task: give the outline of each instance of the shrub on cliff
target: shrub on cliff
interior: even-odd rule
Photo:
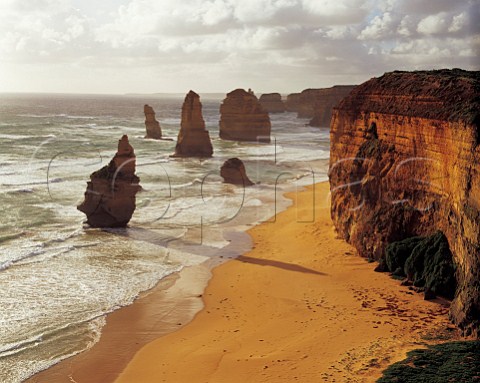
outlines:
[[[427,349],[415,350],[408,353],[406,359],[390,366],[383,372],[383,377],[376,381],[379,383],[422,383],[475,382],[480,381],[480,341],[471,341],[469,342],[453,342],[432,346]]]
[[[455,274],[456,270],[446,237],[442,232],[438,232],[428,237],[413,237],[389,244],[386,250],[385,262],[388,270],[396,275],[405,276],[412,282],[414,286],[423,287],[430,294],[443,296],[453,300],[457,286]]]

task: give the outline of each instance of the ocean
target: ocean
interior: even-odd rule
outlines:
[[[214,157],[209,159],[171,158],[179,128],[183,95],[160,96],[54,95],[2,94],[0,98],[0,307],[0,382],[17,383],[63,359],[88,349],[99,339],[106,314],[130,303],[142,292],[155,286],[162,278],[187,266],[219,259],[225,246],[244,239],[243,233],[253,225],[270,220],[291,203],[282,194],[327,179],[329,149],[329,129],[306,127],[308,120],[296,118],[294,113],[272,114],[272,142],[268,144],[246,143],[219,140],[218,135],[220,97],[211,95],[201,99],[204,117],[214,148]],[[122,134],[127,134],[137,156],[137,172],[143,191],[137,194],[137,207],[128,228],[103,230],[90,228],[84,224],[85,216],[75,208],[82,201],[90,174],[108,163],[115,153]],[[224,161],[235,156],[243,160],[249,177],[256,185],[246,188],[222,183],[219,171]],[[146,103],[154,107],[164,135],[174,141],[145,139],[143,107]]]

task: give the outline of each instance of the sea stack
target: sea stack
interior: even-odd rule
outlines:
[[[190,90],[190,91],[186,96],[182,107],[181,126],[178,136],[177,143],[173,157],[211,157],[213,153],[213,149],[209,134],[205,127],[205,123],[202,114],[202,105],[198,94]]]
[[[285,112],[285,105],[282,99],[282,96],[278,93],[270,93],[268,94],[262,94],[260,97],[259,101],[264,110],[265,110],[270,113],[281,113]]]
[[[331,193],[331,215],[339,235],[355,246],[361,256],[385,261],[387,245],[388,253],[407,246],[413,249],[409,256],[421,260],[431,259],[433,254],[452,254],[457,287],[450,309],[450,318],[467,334],[480,336],[480,98],[480,71],[445,70],[408,72],[396,71],[368,81],[356,87],[334,110],[331,124],[330,177]],[[445,265],[442,259],[437,258],[439,270]],[[408,259],[402,272],[409,275]],[[416,242],[427,244],[417,249]],[[438,266],[424,263],[432,270]],[[434,245],[436,238],[446,238]]]
[[[236,158],[231,158],[224,162],[221,168],[220,174],[226,184],[227,183],[238,185],[249,186],[253,185],[253,183],[247,176],[244,164],[240,159]]]
[[[127,134],[119,140],[117,153],[108,165],[91,174],[85,194],[85,200],[76,208],[86,214],[88,224],[93,227],[99,227],[104,228],[111,227],[125,227],[131,219],[136,207],[136,193],[141,190],[139,183],[139,178],[135,174],[135,165],[136,159],[133,148],[129,143]]]
[[[152,107],[148,105],[144,105],[145,122],[146,130],[146,134],[145,138],[160,139],[162,138],[162,133],[161,128],[159,123],[156,119],[155,117],[155,113]]]
[[[220,138],[227,140],[263,142],[270,142],[271,125],[269,115],[262,107],[257,98],[250,89],[248,92],[243,89],[237,89],[227,94],[220,108]]]

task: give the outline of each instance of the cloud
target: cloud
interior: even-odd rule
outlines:
[[[244,78],[259,84],[280,84],[284,87],[298,90],[303,86],[333,85],[332,81],[353,82],[394,69],[414,69],[453,65],[468,68],[478,68],[474,53],[478,53],[479,29],[476,19],[480,14],[478,0],[433,0],[420,2],[416,0],[186,0],[104,0],[101,4],[91,0],[1,0],[0,5],[0,69],[8,67],[13,77],[20,78],[36,64],[52,69],[52,82],[59,82],[54,75],[62,70],[66,76],[74,70],[86,78],[97,78],[91,86],[112,86],[109,79],[115,69],[115,83],[129,91],[127,82],[135,84],[142,82],[144,88],[153,87],[148,78],[156,78],[160,83],[173,85],[182,81],[202,82],[207,88],[221,84],[214,75],[229,77],[228,83]],[[143,80],[132,74],[140,71],[145,76]]]

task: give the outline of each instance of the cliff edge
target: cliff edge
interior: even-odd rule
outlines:
[[[468,334],[479,335],[480,321],[480,73],[456,69],[448,70],[405,72],[395,71],[370,80],[356,87],[334,110],[331,122],[330,181],[332,197],[331,214],[338,233],[357,248],[361,256],[383,261],[387,245],[418,236],[428,238],[439,231],[446,237],[455,267],[456,289],[450,310],[451,320]]]

